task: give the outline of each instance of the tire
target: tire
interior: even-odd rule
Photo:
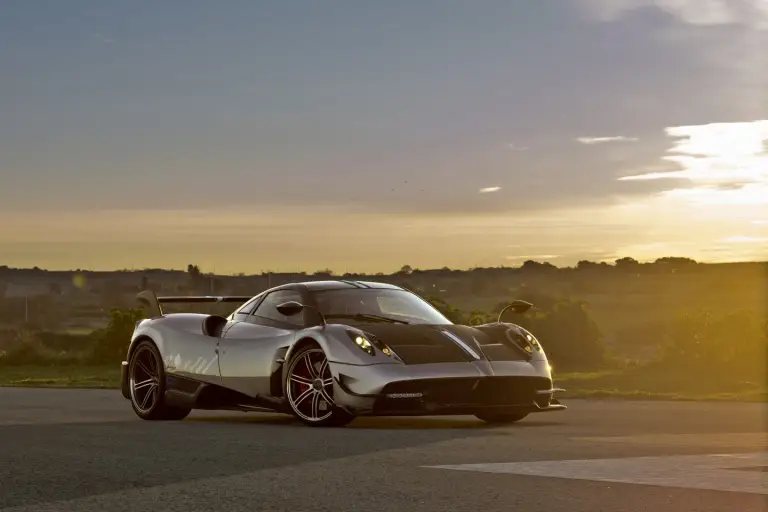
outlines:
[[[141,340],[134,349],[129,360],[128,374],[129,378],[129,394],[132,407],[137,416],[143,420],[156,421],[176,421],[184,419],[190,413],[191,409],[173,407],[166,405],[164,401],[165,385],[165,371],[161,356],[155,344],[149,340]]]
[[[333,380],[325,353],[318,345],[308,345],[299,349],[288,363],[284,383],[285,396],[289,412],[305,424],[316,427],[341,427],[351,422],[355,416],[336,406],[333,397]]]
[[[484,413],[479,413],[475,415],[477,418],[488,423],[495,424],[509,424],[518,422],[528,416],[528,413],[500,413],[486,412]]]

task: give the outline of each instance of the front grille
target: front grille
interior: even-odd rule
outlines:
[[[527,377],[516,376],[510,377],[450,378],[426,379],[401,381],[388,384],[382,391],[383,398],[388,401],[415,400],[414,398],[386,398],[389,394],[422,393],[421,397],[417,399],[419,402],[450,406],[468,405],[477,406],[502,406],[533,405],[535,399],[540,396],[535,391],[551,389],[551,381],[543,377]]]
[[[440,363],[466,362],[474,359],[472,358],[457,346],[445,345],[406,345],[390,344],[389,346],[402,361],[405,365]]]

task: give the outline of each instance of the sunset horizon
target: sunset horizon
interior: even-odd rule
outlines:
[[[127,7],[111,0],[97,5],[80,0],[39,10],[17,2],[0,23],[0,44],[13,50],[0,57],[0,72],[8,79],[0,91],[0,202],[0,265],[57,269],[177,268],[191,262],[226,272],[324,268],[375,271],[409,265],[424,268],[518,265],[529,259],[570,267],[580,260],[609,261],[628,256],[644,262],[672,255],[707,262],[768,260],[768,105],[762,61],[768,12],[763,3],[743,0],[738,7],[693,9],[690,3],[659,0],[483,3],[475,6],[453,3],[438,12],[425,5],[375,5],[364,9],[342,0],[321,8],[297,0],[274,6],[246,4],[220,10],[198,0],[181,10],[168,5]]]

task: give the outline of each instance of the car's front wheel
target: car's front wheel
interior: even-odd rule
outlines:
[[[518,422],[528,416],[528,413],[504,413],[484,412],[482,413],[477,413],[475,416],[479,419],[488,423],[495,424],[506,424]]]
[[[333,396],[333,379],[326,355],[319,346],[308,345],[299,349],[295,355],[291,358],[286,372],[285,389],[288,404],[293,415],[306,424],[312,426],[344,426],[353,420],[354,416],[336,406]]]
[[[129,370],[128,368],[130,399],[133,410],[143,420],[182,420],[190,413],[190,409],[171,407],[165,404],[164,398],[165,386],[165,375],[163,363],[159,352],[154,343],[148,340],[142,340],[134,349],[129,360]]]

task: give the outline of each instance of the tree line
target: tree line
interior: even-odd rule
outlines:
[[[727,311],[699,310],[681,311],[675,320],[659,329],[646,343],[658,347],[657,355],[653,360],[642,363],[655,371],[688,372],[697,378],[705,378],[708,373],[717,372],[719,377],[747,380],[764,379],[768,357],[768,318],[753,312],[736,308]],[[618,368],[628,363],[606,347],[602,332],[591,316],[586,302],[568,297],[554,297],[530,291],[523,299],[536,304],[527,314],[519,315],[506,311],[503,321],[518,324],[532,332],[540,341],[557,372],[592,371],[608,368]],[[22,329],[16,333],[15,343],[0,355],[0,365],[21,364],[118,364],[125,358],[127,346],[136,323],[145,313],[140,309],[116,308],[109,311],[109,321],[106,327],[86,335],[63,338]],[[472,325],[495,322],[499,313],[509,302],[500,302],[490,311],[462,311],[439,297],[429,297],[429,301],[454,323]]]
[[[612,270],[624,272],[635,272],[670,273],[700,270],[716,264],[699,262],[691,258],[670,256],[658,258],[652,261],[642,262],[629,256],[616,259],[611,263],[604,261],[579,260],[574,266],[559,266],[547,261],[526,260],[519,266],[476,267],[468,269],[453,269],[449,267],[422,269],[406,264],[396,271],[389,273],[382,272],[368,273],[364,272],[350,273],[339,273],[329,268],[321,269],[311,272],[302,271],[286,272],[261,271],[259,275],[294,275],[313,276],[319,278],[349,276],[400,276],[441,273],[467,273],[487,271],[531,271],[535,272]],[[49,271],[38,267],[28,268],[17,268],[0,264],[0,276],[18,273],[37,275],[45,273],[56,274],[79,273],[141,273],[156,274],[166,272],[184,272],[194,279],[203,279],[214,274],[202,271],[199,265],[189,263],[184,270],[177,270],[150,268],[140,270],[126,269],[111,271],[99,271],[80,269],[65,271]],[[747,264],[755,263],[768,265],[768,262],[743,262]],[[237,276],[244,277],[246,273],[238,273]],[[730,265],[726,263],[717,266]]]

